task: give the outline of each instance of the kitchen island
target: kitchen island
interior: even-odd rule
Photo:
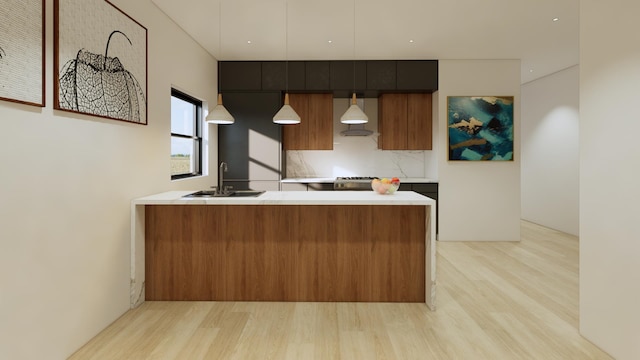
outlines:
[[[414,192],[397,192],[392,195],[380,195],[366,191],[267,192],[257,197],[201,198],[183,198],[194,191],[173,191],[132,200],[131,267],[131,306],[135,307],[145,300],[283,301],[356,301],[379,302],[425,302],[431,309],[435,309],[435,230],[432,226],[435,215],[435,201]]]

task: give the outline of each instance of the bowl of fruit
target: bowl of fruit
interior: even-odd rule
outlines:
[[[400,185],[400,180],[396,177],[390,178],[392,179],[386,178],[381,178],[383,179],[375,178],[372,180],[371,185],[373,191],[379,194],[391,194],[395,193],[398,189]]]

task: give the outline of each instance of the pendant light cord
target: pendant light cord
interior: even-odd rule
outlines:
[[[288,93],[288,1],[285,1],[285,60],[286,58],[285,67],[285,85],[286,93]]]
[[[356,0],[353,0],[353,92],[355,95],[356,89],[356,68],[355,64],[356,58]]]
[[[221,8],[222,0],[220,0],[219,3],[219,57],[218,61],[220,61],[222,57],[222,46],[221,27],[221,23],[222,19],[221,14]]]

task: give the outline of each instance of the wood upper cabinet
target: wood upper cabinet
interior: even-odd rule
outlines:
[[[378,131],[380,135],[378,139],[378,148],[385,150],[432,150],[432,94],[428,93],[422,94],[415,94],[382,94],[379,98]]]
[[[289,94],[289,101],[291,106],[298,114],[301,118],[301,123],[296,125],[283,125],[283,146],[285,150],[333,150],[333,98],[332,94]]]

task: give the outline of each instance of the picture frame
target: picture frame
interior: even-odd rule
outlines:
[[[147,29],[134,19],[107,0],[54,0],[54,109],[145,125],[147,124]]]
[[[514,96],[447,96],[447,103],[448,161],[514,161]]]
[[[44,107],[46,103],[45,94],[45,80],[46,70],[45,62],[46,52],[45,43],[46,31],[45,0],[0,0],[0,9],[9,11],[0,11],[0,64],[0,100],[35,106]]]

